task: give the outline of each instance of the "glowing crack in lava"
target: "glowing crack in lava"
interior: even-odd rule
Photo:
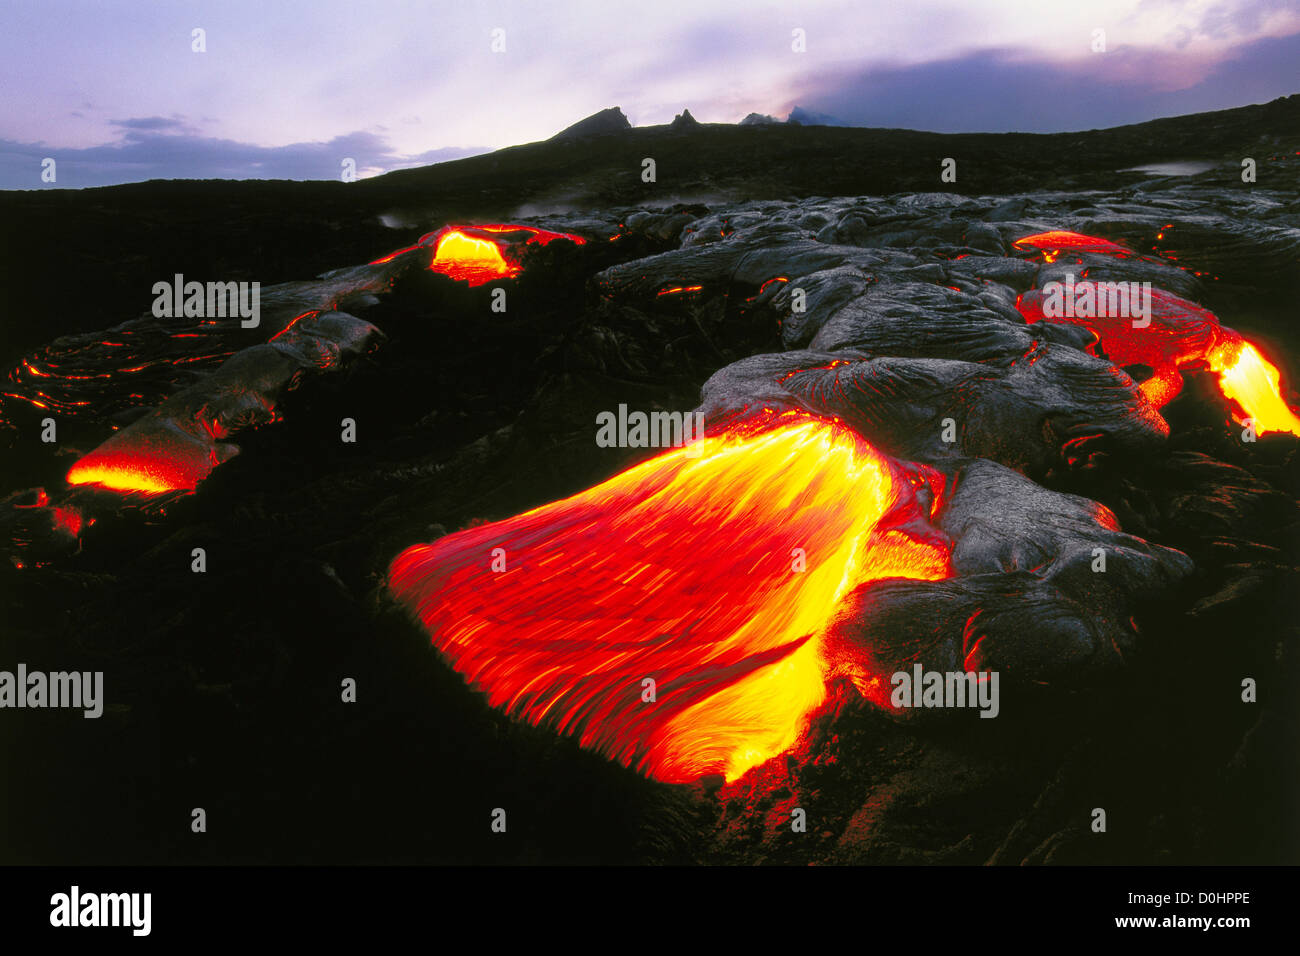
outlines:
[[[399,554],[389,569],[389,588],[420,619],[438,649],[495,705],[532,723],[577,736],[580,743],[664,782],[687,782],[712,773],[734,780],[756,765],[795,746],[812,714],[827,698],[822,632],[839,597],[864,582],[891,577],[935,580],[949,576],[949,540],[927,523],[929,493],[943,482],[934,470],[889,459],[842,424],[795,413],[771,414],[642,463],[589,490],[512,518],[464,530]],[[655,680],[656,701],[642,700],[647,677]]]
[[[421,237],[417,245],[398,250],[369,264],[373,265],[388,262],[405,253],[430,246],[435,250],[429,269],[476,286],[504,278],[512,278],[523,272],[519,249],[531,245],[544,246],[557,239],[565,239],[582,246],[587,240],[580,236],[541,229],[536,227],[505,224],[487,224],[472,226],[449,226]]]
[[[1183,387],[1181,371],[1207,367],[1217,374],[1220,392],[1236,406],[1232,416],[1240,422],[1252,419],[1256,434],[1285,431],[1300,437],[1300,419],[1286,403],[1280,386],[1280,373],[1255,346],[1231,328],[1221,326],[1215,313],[1162,289],[1151,289],[1149,324],[1136,325],[1129,307],[1113,308],[1115,302],[1126,303],[1126,297],[1115,295],[1115,288],[1133,284],[1089,279],[1087,268],[1074,282],[1075,288],[1090,287],[1096,307],[1086,315],[1048,315],[1046,307],[1048,298],[1042,289],[1033,289],[1017,298],[1017,308],[1028,323],[1043,322],[1080,325],[1097,336],[1094,348],[1119,367],[1147,366],[1152,372],[1139,386],[1155,407],[1161,408],[1177,396]],[[1047,249],[1069,249],[1129,258],[1134,254],[1110,241],[1073,233],[1049,232],[1017,240],[1015,244]]]

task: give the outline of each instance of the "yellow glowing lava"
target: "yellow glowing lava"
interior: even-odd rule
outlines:
[[[925,514],[902,467],[841,425],[791,413],[773,421],[771,430],[729,429],[644,462],[587,491],[500,522],[478,526],[402,552],[389,571],[393,592],[419,615],[437,647],[497,705],[534,723],[544,723],[659,780],[683,782],[718,773],[731,780],[795,745],[828,692],[823,635],[839,598],[865,582],[896,576],[933,581],[950,575],[947,541],[917,533]],[[521,556],[498,574],[491,571],[492,552]],[[640,696],[647,676],[658,682],[658,698],[651,706]]]
[[[120,492],[155,494],[177,490],[193,488],[193,482],[187,480],[165,462],[152,462],[145,460],[106,461],[82,461],[73,465],[65,478],[71,485],[94,485]]]
[[[472,284],[479,284],[496,277],[509,277],[517,274],[519,270],[505,260],[498,245],[491,240],[476,238],[456,230],[450,230],[438,242],[434,258],[430,268],[454,278],[468,280]]]
[[[1300,419],[1287,405],[1281,395],[1279,370],[1264,358],[1254,345],[1243,339],[1228,343],[1213,352],[1210,357],[1210,368],[1218,374],[1220,387],[1225,396],[1236,403],[1249,418],[1253,420],[1255,433],[1287,432],[1300,437]]]

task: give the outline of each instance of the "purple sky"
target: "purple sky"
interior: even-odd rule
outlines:
[[[343,157],[355,158],[361,176],[545,138],[587,114],[618,104],[636,126],[667,122],[685,106],[702,122],[736,122],[752,111],[784,117],[795,104],[855,125],[958,131],[1048,131],[1095,128],[1270,100],[1300,90],[1300,5],[1293,0],[1033,0],[825,0],[818,2],[739,0],[422,0],[3,0],[0,17],[0,188],[41,188],[41,159],[55,158],[60,188],[167,178],[337,178]],[[206,31],[206,53],[192,52],[192,29]],[[806,31],[806,53],[791,49],[794,29]],[[505,30],[505,52],[490,49],[495,28]],[[1091,51],[1096,29],[1105,30],[1105,53]]]

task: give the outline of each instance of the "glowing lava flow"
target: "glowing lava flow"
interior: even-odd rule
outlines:
[[[1256,434],[1285,431],[1300,437],[1300,419],[1282,397],[1279,370],[1260,353],[1259,349],[1234,330],[1220,325],[1217,317],[1207,309],[1161,289],[1151,289],[1149,323],[1135,325],[1131,306],[1112,313],[1099,307],[1082,316],[1048,315],[1047,298],[1042,289],[1033,289],[1017,298],[1017,308],[1028,323],[1043,322],[1076,324],[1087,328],[1095,335],[1102,354],[1119,367],[1146,365],[1152,374],[1138,386],[1157,409],[1175,398],[1182,389],[1182,370],[1208,367],[1217,374],[1221,393],[1240,409],[1232,414],[1239,422],[1252,419]],[[1014,245],[1050,250],[1083,251],[1131,258],[1131,251],[1103,239],[1065,232],[1048,232],[1017,240]],[[1099,292],[1104,286],[1126,285],[1087,280],[1088,269],[1075,288],[1091,287],[1096,304],[1108,299]]]
[[[96,485],[113,491],[154,495],[172,491],[191,490],[210,472],[213,466],[206,449],[191,447],[192,443],[179,439],[173,447],[132,449],[123,445],[132,436],[120,431],[110,440],[76,462],[65,477],[70,485]]]
[[[481,285],[499,278],[513,277],[521,271],[520,267],[506,261],[499,246],[493,240],[476,238],[457,230],[452,230],[444,234],[438,242],[430,269],[467,282],[472,286]]]
[[[1287,405],[1280,395],[1280,376],[1277,368],[1265,359],[1253,344],[1242,340],[1226,343],[1211,353],[1209,359],[1210,368],[1218,374],[1220,388],[1225,397],[1235,402],[1254,423],[1255,434],[1284,431],[1300,437],[1300,419]]]
[[[153,495],[176,491],[193,491],[214,469],[239,452],[237,446],[226,441],[239,432],[281,421],[278,401],[306,376],[333,371],[352,358],[365,354],[375,345],[381,333],[376,327],[347,313],[312,311],[299,315],[268,342],[242,349],[216,370],[178,392],[80,458],[70,469],[66,479],[70,485],[95,485],[112,491]]]
[[[405,550],[390,566],[389,587],[415,613],[451,663],[498,706],[517,716],[577,736],[580,743],[662,781],[684,782],[719,773],[730,779],[797,744],[811,714],[827,696],[821,632],[840,596],[863,582],[892,576],[933,580],[949,576],[948,540],[928,525],[917,489],[942,483],[935,472],[886,458],[839,424],[787,412],[668,452],[573,497]],[[655,700],[644,699],[647,677],[655,682]]]
[[[1024,237],[1015,241],[1013,246],[1020,248],[1030,247],[1042,251],[1047,262],[1054,262],[1061,252],[1087,252],[1113,255],[1119,257],[1130,257],[1134,255],[1131,250],[1108,240],[1063,230],[1053,230]]]
[[[541,229],[536,227],[505,224],[486,224],[471,226],[449,226],[421,237],[416,245],[398,250],[370,263],[372,265],[385,263],[413,250],[433,246],[434,254],[429,269],[475,286],[504,278],[512,278],[520,274],[522,270],[518,249],[531,245],[544,246],[557,239],[566,239],[578,245],[586,244],[586,239],[580,236]]]
[[[1110,314],[1107,295],[1101,294],[1098,307],[1083,315],[1062,316],[1050,314],[1042,290],[1034,289],[1018,297],[1017,308],[1028,323],[1042,322],[1079,325],[1093,332],[1105,357],[1119,367],[1145,365],[1152,370],[1151,376],[1140,383],[1140,388],[1156,408],[1163,407],[1182,390],[1181,370],[1197,367],[1219,344],[1236,335],[1232,330],[1223,329],[1214,314],[1193,303],[1160,289],[1152,289],[1150,323],[1142,327],[1135,326],[1126,299],[1124,307]],[[1085,279],[1075,285],[1099,290],[1102,285]]]

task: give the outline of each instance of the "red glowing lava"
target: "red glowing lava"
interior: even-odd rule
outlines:
[[[776,276],[763,282],[756,293],[745,300],[748,304],[757,300],[775,283],[788,283],[788,278],[783,276]]]
[[[1053,230],[1024,237],[1015,241],[1013,245],[1020,248],[1029,247],[1043,251],[1046,261],[1052,262],[1063,252],[1086,252],[1113,255],[1119,257],[1133,257],[1132,251],[1120,245],[1105,239],[1062,230]]]
[[[822,632],[839,597],[864,582],[891,577],[933,580],[949,576],[949,541],[928,525],[918,489],[943,486],[937,472],[888,459],[840,423],[788,413],[725,431],[660,455],[580,494],[506,520],[472,528],[402,552],[390,566],[389,587],[421,620],[436,646],[492,703],[525,720],[577,736],[580,743],[662,781],[686,782],[711,773],[735,780],[751,767],[792,748],[827,695]],[[647,678],[655,683],[655,700],[646,699]]]
[[[521,249],[531,245],[544,246],[557,239],[565,239],[582,246],[587,240],[580,236],[546,230],[529,226],[505,224],[469,225],[449,226],[421,237],[417,245],[400,249],[370,263],[374,265],[388,262],[408,252],[432,246],[435,252],[428,269],[475,286],[505,278],[513,278],[522,272]]]
[[[406,253],[422,248],[419,244],[402,248],[395,251],[378,259],[371,261],[369,265],[375,265],[387,263]]]
[[[74,506],[59,506],[54,508],[54,524],[75,538],[79,535],[83,524],[83,518],[80,512]]]
[[[147,450],[133,451],[111,447],[111,440],[73,464],[65,479],[72,485],[94,485],[113,491],[151,495],[183,490],[192,491],[199,481],[211,471],[212,465],[205,454],[203,465],[185,460],[193,456],[171,452],[158,453]]]
[[[1203,362],[1214,347],[1235,333],[1221,328],[1215,315],[1193,303],[1159,289],[1151,289],[1149,324],[1143,318],[1133,319],[1126,296],[1124,309],[1094,308],[1088,312],[1102,311],[1107,314],[1070,315],[1050,314],[1047,306],[1048,298],[1040,289],[1025,292],[1017,301],[1017,307],[1028,323],[1041,322],[1079,325],[1093,332],[1104,355],[1118,367],[1145,365],[1152,370],[1151,376],[1140,383],[1140,387],[1155,407],[1163,407],[1182,390],[1181,370],[1194,367]],[[1078,286],[1096,291],[1102,284],[1080,279]],[[1107,303],[1109,297],[1103,292],[1093,297]]]
[[[1137,283],[1107,283],[1090,280],[1086,269],[1074,284],[1078,297],[1070,290],[1049,310],[1050,296],[1042,289],[1029,290],[1017,299],[1017,307],[1028,323],[1042,322],[1081,325],[1097,336],[1094,347],[1118,367],[1146,366],[1152,372],[1138,386],[1155,407],[1162,408],[1182,391],[1182,371],[1208,366],[1217,375],[1221,393],[1235,404],[1234,417],[1240,422],[1252,419],[1257,435],[1279,430],[1300,436],[1300,419],[1284,400],[1278,369],[1235,330],[1221,326],[1217,317],[1207,309],[1162,289],[1150,289],[1150,315],[1138,315],[1138,303],[1128,301],[1136,294]],[[1131,252],[1106,240],[1071,233],[1051,232],[1028,237],[1015,242],[1045,249],[1073,249],[1129,257]],[[1090,303],[1086,314],[1076,314],[1074,298]],[[1071,306],[1067,314],[1062,314],[1061,305]],[[1123,308],[1115,309],[1115,302],[1123,302]]]

